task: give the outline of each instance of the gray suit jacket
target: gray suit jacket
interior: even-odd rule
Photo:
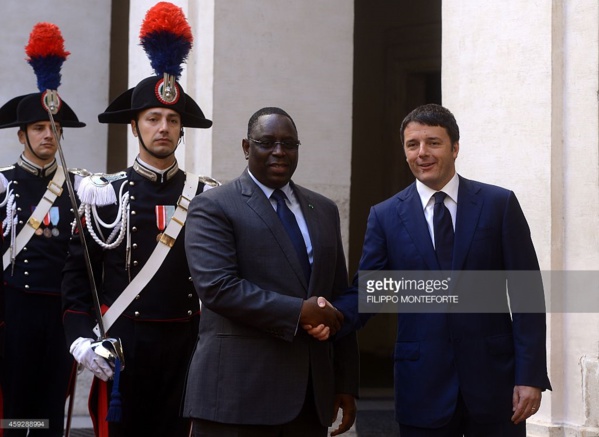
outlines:
[[[302,301],[314,294],[332,300],[348,289],[347,272],[341,239],[338,208],[331,200],[297,185],[292,185],[305,217],[313,247],[313,263],[310,283],[307,284],[292,244],[272,206],[262,191],[253,181],[246,170],[238,179],[194,198],[190,207],[186,225],[186,250],[192,278],[203,305],[198,342],[190,365],[184,407],[184,416],[225,423],[248,424],[279,424],[289,422],[299,414],[303,404],[310,377],[320,422],[327,427],[331,423],[335,393],[358,394],[358,351],[355,332],[337,341],[318,341],[308,336],[298,324]]]

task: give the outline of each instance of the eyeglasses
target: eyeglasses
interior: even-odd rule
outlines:
[[[295,141],[296,140],[285,140],[281,141],[267,140],[258,140],[248,137],[249,140],[257,144],[259,148],[265,151],[273,151],[277,144],[280,144],[283,149],[290,151],[297,150],[301,144],[299,140]]]

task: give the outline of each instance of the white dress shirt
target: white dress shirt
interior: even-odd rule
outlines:
[[[287,197],[286,202],[287,205],[294,215],[295,217],[301,232],[306,246],[310,264],[312,265],[313,261],[313,250],[307,226],[299,203],[289,183],[279,189],[281,189]],[[275,190],[275,189],[266,186],[258,181],[248,169],[248,173],[252,179],[264,193],[270,201],[273,208],[276,212],[276,200],[270,197]]]
[[[435,201],[433,196],[437,191],[430,188],[418,180],[416,180],[416,188],[420,198],[427,223],[433,246],[435,246],[434,230],[433,221],[434,205]],[[455,173],[451,180],[440,190],[448,195],[444,198],[444,203],[450,213],[454,230],[456,221],[459,184],[459,178],[457,173]]]

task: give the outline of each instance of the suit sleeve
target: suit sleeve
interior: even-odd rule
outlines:
[[[336,338],[340,338],[353,330],[361,329],[374,314],[366,313],[359,313],[359,279],[360,271],[367,271],[386,270],[388,265],[386,239],[380,223],[376,208],[372,207],[367,222],[362,254],[358,270],[354,276],[351,289],[336,299],[333,304],[339,310],[344,314],[344,323]]]
[[[333,343],[334,354],[335,390],[335,394],[350,394],[358,398],[359,390],[359,350],[355,328],[356,321],[345,321],[344,319],[344,325],[339,333],[335,337]],[[334,207],[335,213],[337,250],[335,282],[333,293],[334,298],[333,302],[342,301],[348,302],[351,307],[351,312],[357,315],[357,304],[353,287],[349,287],[348,282],[348,276],[341,235],[339,214],[338,209]]]
[[[204,307],[237,323],[252,327],[286,341],[292,341],[295,335],[302,305],[304,299],[264,288],[245,278],[246,274],[242,274],[241,262],[246,266],[254,264],[243,257],[256,257],[256,253],[238,249],[237,244],[243,239],[246,243],[261,236],[251,234],[252,230],[243,228],[243,217],[230,217],[216,200],[218,197],[209,195],[225,188],[218,188],[204,195],[195,197],[191,203],[185,229],[185,246],[189,267],[197,293]],[[268,266],[255,266],[268,274]]]
[[[544,389],[552,389],[547,374],[546,349],[546,319],[543,286],[536,254],[532,241],[529,227],[514,193],[510,192],[504,216],[502,243],[504,252],[505,268],[508,273],[508,291],[513,311],[513,329],[515,353],[515,384],[538,387]],[[529,308],[533,306],[530,312],[518,312],[518,307]]]

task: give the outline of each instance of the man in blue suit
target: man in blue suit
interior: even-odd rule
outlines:
[[[396,415],[402,437],[507,436],[526,436],[525,420],[537,411],[541,402],[541,392],[550,388],[546,365],[546,329],[544,312],[509,314],[504,280],[500,289],[491,287],[479,291],[494,299],[502,293],[506,311],[487,313],[399,313],[395,350],[395,381]],[[403,120],[400,131],[407,162],[417,180],[402,191],[371,209],[359,271],[396,270],[506,271],[510,303],[524,298],[545,307],[541,278],[523,283],[509,275],[510,271],[540,271],[526,219],[513,192],[499,187],[468,180],[456,174],[455,163],[459,150],[459,129],[452,113],[440,105],[428,104],[417,108]],[[441,235],[435,236],[436,192],[445,193],[437,204],[452,218],[447,223],[451,247],[444,256],[441,252]],[[333,302],[351,320],[351,310],[346,310],[350,300]]]

